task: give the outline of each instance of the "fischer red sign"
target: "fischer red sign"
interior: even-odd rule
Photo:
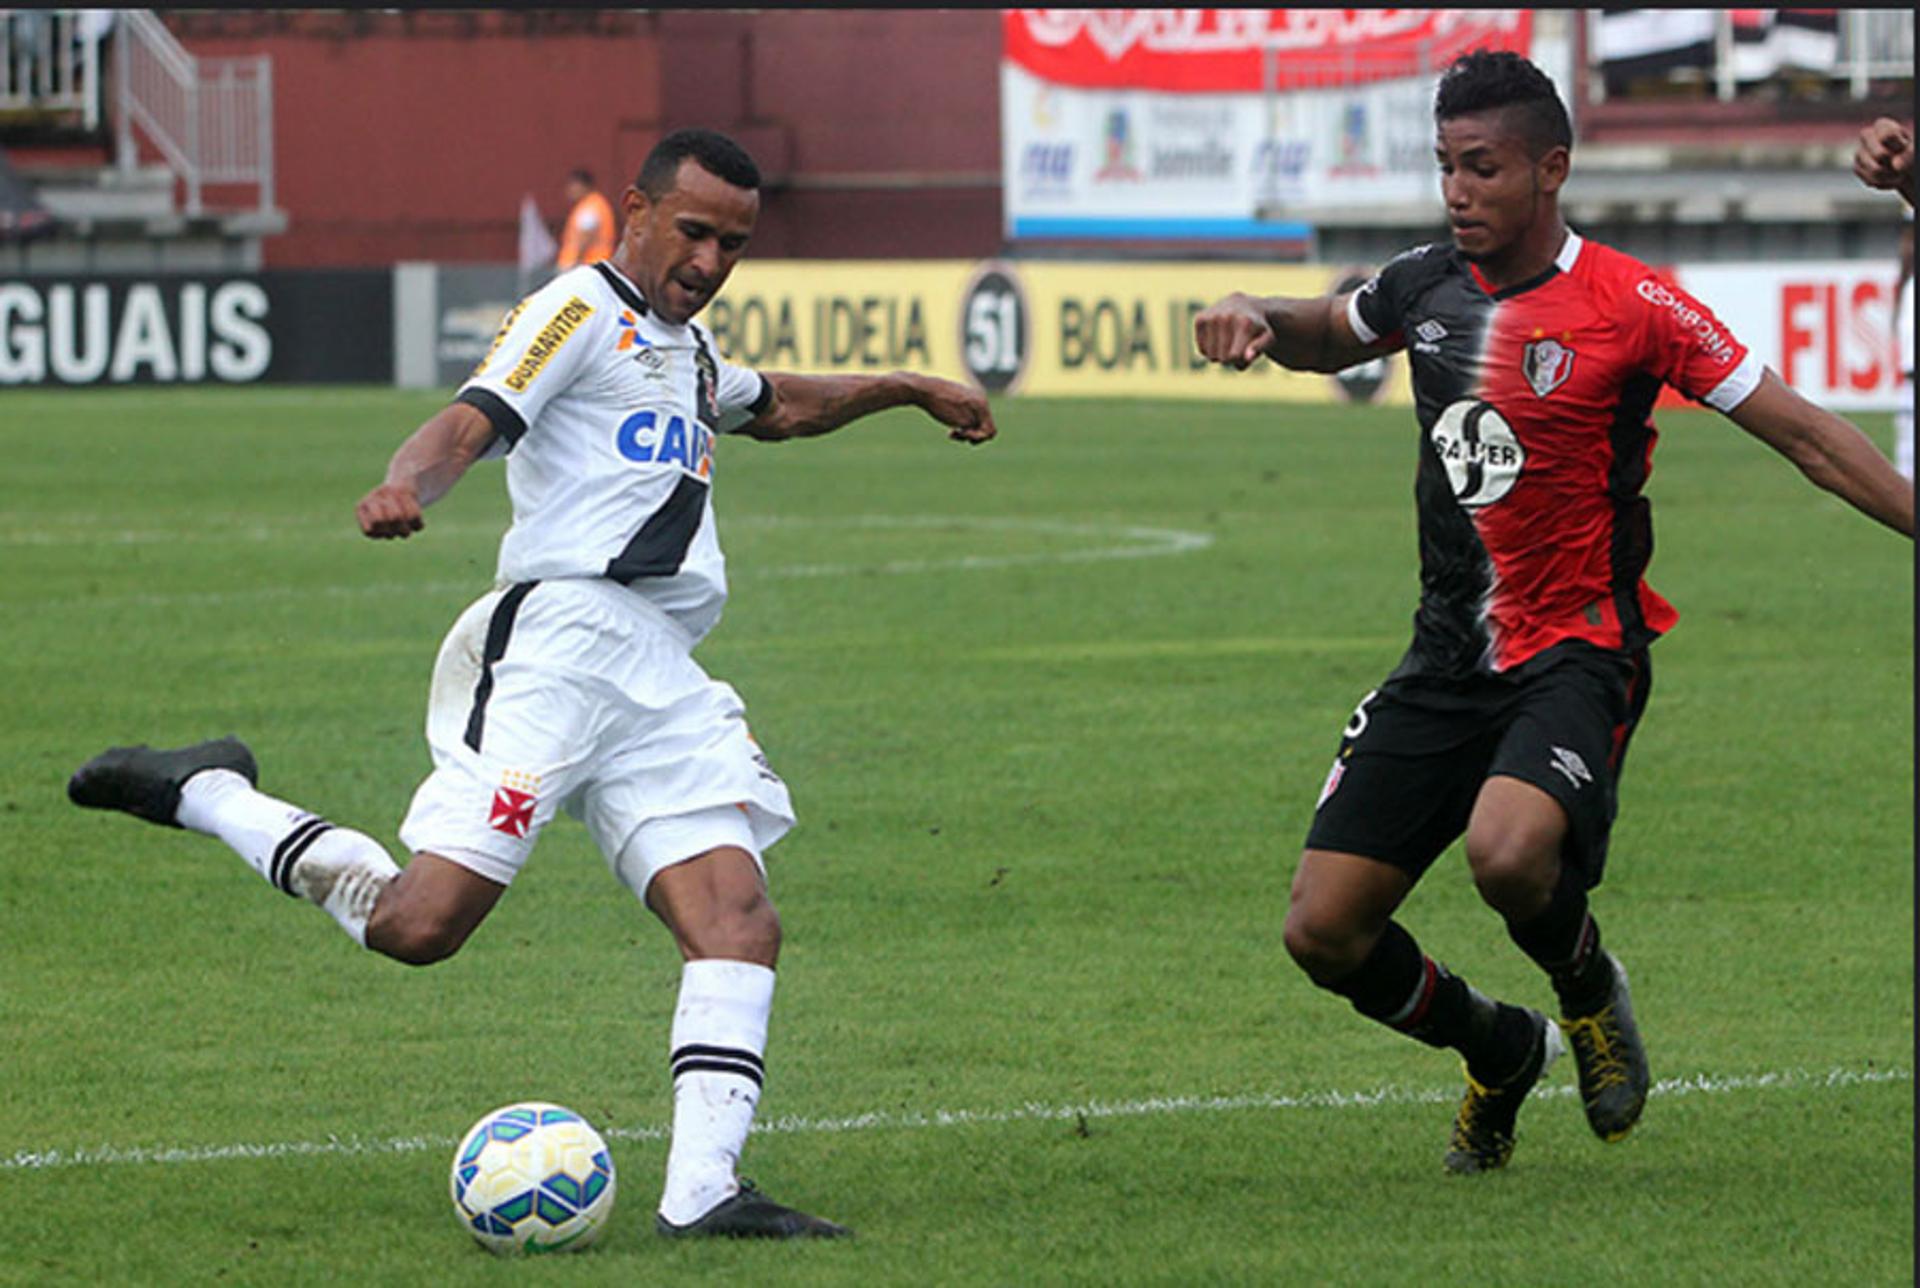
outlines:
[[[1004,57],[1046,82],[1077,88],[1125,88],[1178,92],[1243,93],[1362,84],[1380,79],[1432,74],[1469,48],[1530,52],[1531,10],[1417,9],[1012,9],[1003,11]],[[1274,84],[1267,81],[1264,50],[1276,51]]]
[[[1894,263],[1873,260],[1762,264],[1700,264],[1675,266],[1671,276],[1703,303],[1791,387],[1814,402],[1838,411],[1892,409],[1912,397],[1898,364],[1895,319],[1898,274]],[[1687,405],[1684,399],[1668,390],[1663,393],[1660,406]]]
[[[1897,296],[1897,281],[1890,276],[1880,280],[1863,278],[1850,281],[1812,280],[1785,282],[1780,289],[1781,376],[1785,382],[1798,388],[1810,386],[1823,392],[1871,393],[1901,380],[1890,321]]]

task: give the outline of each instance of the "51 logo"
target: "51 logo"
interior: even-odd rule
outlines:
[[[961,336],[963,365],[975,382],[990,395],[1016,392],[1026,367],[1030,350],[1029,331],[1030,311],[1016,270],[1009,264],[991,260],[978,266],[962,294]]]

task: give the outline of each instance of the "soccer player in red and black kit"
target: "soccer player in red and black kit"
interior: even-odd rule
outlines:
[[[1449,1172],[1482,1172],[1509,1161],[1518,1109],[1566,1040],[1572,1044],[1588,1123],[1603,1140],[1620,1140],[1641,1116],[1651,1079],[1622,967],[1603,946],[1587,893],[1600,882],[1623,757],[1649,692],[1648,644],[1677,620],[1675,610],[1641,580],[1652,550],[1649,503],[1642,496],[1656,437],[1649,415],[1662,383],[1718,410],[1862,512],[1912,537],[1915,491],[1854,426],[1804,400],[1755,359],[1709,309],[1631,258],[1571,232],[1557,206],[1570,166],[1571,124],[1551,81],[1517,54],[1476,52],[1457,60],[1441,78],[1435,101],[1436,151],[1452,242],[1407,250],[1356,291],[1313,299],[1228,297],[1196,317],[1196,345],[1206,358],[1243,369],[1263,355],[1288,368],[1329,372],[1406,348],[1421,433],[1416,487],[1422,588],[1412,644],[1395,670],[1354,712],[1323,790],[1293,882],[1284,943],[1306,974],[1369,1018],[1465,1058],[1467,1082],[1444,1161]],[[1555,987],[1562,1019],[1490,999],[1426,955],[1393,915],[1427,867],[1462,832],[1475,887]]]

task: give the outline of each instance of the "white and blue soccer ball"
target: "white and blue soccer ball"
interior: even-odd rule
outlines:
[[[498,1255],[584,1249],[596,1242],[610,1219],[615,1197],[615,1170],[604,1139],[579,1114],[553,1103],[529,1101],[506,1105],[483,1116],[463,1138],[453,1157],[450,1194],[459,1220],[478,1242]]]

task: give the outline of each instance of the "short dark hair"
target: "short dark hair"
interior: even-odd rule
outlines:
[[[594,186],[594,178],[591,172],[583,167],[576,167],[570,171],[568,176],[570,180],[578,182],[590,188]]]
[[[1436,123],[1472,113],[1496,110],[1509,110],[1533,157],[1538,158],[1554,147],[1572,147],[1572,132],[1569,116],[1554,84],[1535,64],[1515,52],[1476,50],[1459,57],[1442,73],[1435,96],[1434,115]]]
[[[661,140],[650,152],[641,167],[634,186],[644,192],[650,201],[658,201],[674,189],[681,163],[690,157],[712,175],[738,188],[757,190],[761,184],[760,172],[750,155],[730,137],[713,130],[695,128],[674,131]]]

